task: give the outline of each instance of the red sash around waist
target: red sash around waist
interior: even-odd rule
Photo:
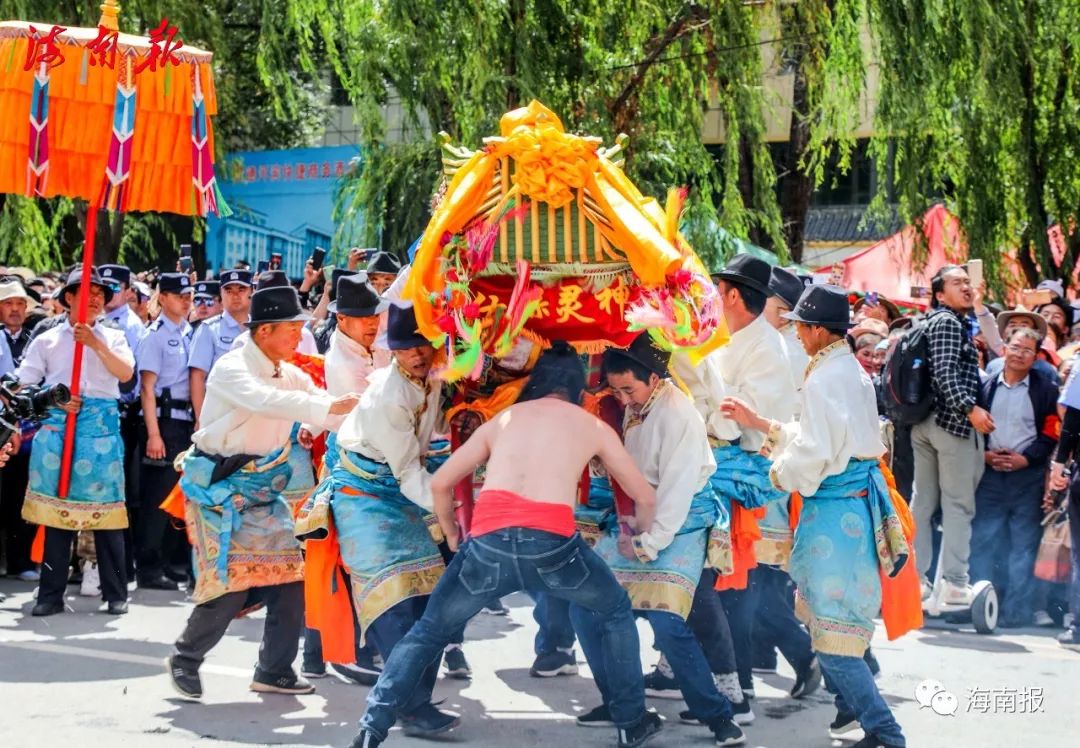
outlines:
[[[573,509],[568,505],[530,500],[512,492],[500,490],[483,490],[477,497],[472,519],[470,534],[475,537],[506,528],[517,527],[547,532],[565,537],[572,537],[576,530]]]

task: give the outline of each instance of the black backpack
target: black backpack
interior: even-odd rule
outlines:
[[[900,338],[886,359],[881,375],[883,399],[888,416],[896,424],[911,426],[920,423],[930,415],[933,409],[934,397],[931,381],[931,369],[930,350],[926,323],[913,328]]]

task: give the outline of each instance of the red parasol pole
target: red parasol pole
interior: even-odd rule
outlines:
[[[97,218],[100,208],[96,201],[89,205],[86,223],[86,233],[81,281],[79,291],[79,302],[76,319],[80,324],[87,321],[89,294],[95,244]],[[61,467],[58,490],[58,498],[67,498],[70,485],[71,464],[73,455],[77,415],[73,413],[67,413]],[[73,398],[80,395],[80,384],[84,345],[76,342],[73,354],[72,377],[70,391]]]

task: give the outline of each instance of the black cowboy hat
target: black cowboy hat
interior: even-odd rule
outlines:
[[[339,268],[335,267],[331,272],[330,286],[330,298],[333,302],[336,298],[336,291],[340,278],[356,275],[363,275],[365,280],[367,280],[366,273],[360,271],[350,270],[346,268]]]
[[[765,294],[769,293],[769,283],[771,276],[771,268],[769,264],[762,260],[747,254],[739,254],[730,260],[724,269],[715,274],[714,278],[742,285]]]
[[[281,270],[268,270],[259,274],[255,284],[256,290],[262,290],[268,288],[290,287],[291,285],[285,272]]]
[[[790,309],[795,307],[805,288],[804,282],[798,275],[780,267],[772,267],[768,288],[768,295],[777,297]]]
[[[400,307],[396,305],[390,305],[389,310],[387,329],[387,347],[392,351],[408,349],[430,344],[430,341],[419,332],[413,307]]]
[[[58,302],[66,309],[69,308],[64,296],[69,292],[77,293],[81,283],[83,274],[81,266],[78,266],[68,275],[64,286],[60,288],[57,297]],[[114,294],[112,290],[100,276],[96,267],[91,267],[90,283],[103,289],[106,304],[110,302]]]
[[[350,317],[368,317],[376,315],[386,310],[390,303],[380,297],[366,280],[366,276],[357,274],[340,278],[337,285],[335,301],[331,302],[328,307],[329,314],[340,314]]]
[[[311,319],[310,315],[305,312],[301,305],[297,291],[290,286],[273,286],[268,288],[261,288],[252,294],[250,312],[249,325],[265,323],[307,321]]]
[[[648,332],[641,332],[633,341],[627,349],[609,349],[604,355],[623,356],[643,366],[648,370],[662,378],[668,376],[668,368],[671,356],[670,352],[663,349],[656,343]]]
[[[381,251],[372,256],[366,268],[366,273],[380,273],[393,275],[397,275],[401,268],[401,264],[399,260],[388,252]]]
[[[851,326],[847,294],[843,289],[832,285],[812,285],[805,290],[792,311],[781,315],[785,319],[835,330],[846,330]]]

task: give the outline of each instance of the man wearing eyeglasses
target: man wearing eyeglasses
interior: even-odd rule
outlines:
[[[1010,331],[1005,347],[1003,371],[982,384],[982,394],[997,427],[989,436],[985,459],[986,469],[979,483],[975,497],[976,509],[972,529],[971,575],[974,580],[995,580],[995,564],[999,559],[1003,568],[994,585],[1004,589],[999,625],[1006,627],[1027,625],[1032,617],[1032,575],[1035,558],[1042,533],[1042,501],[1046,464],[1055,448],[1059,423],[1056,404],[1058,391],[1055,381],[1033,366],[1042,339],[1036,330],[1020,328]]]

